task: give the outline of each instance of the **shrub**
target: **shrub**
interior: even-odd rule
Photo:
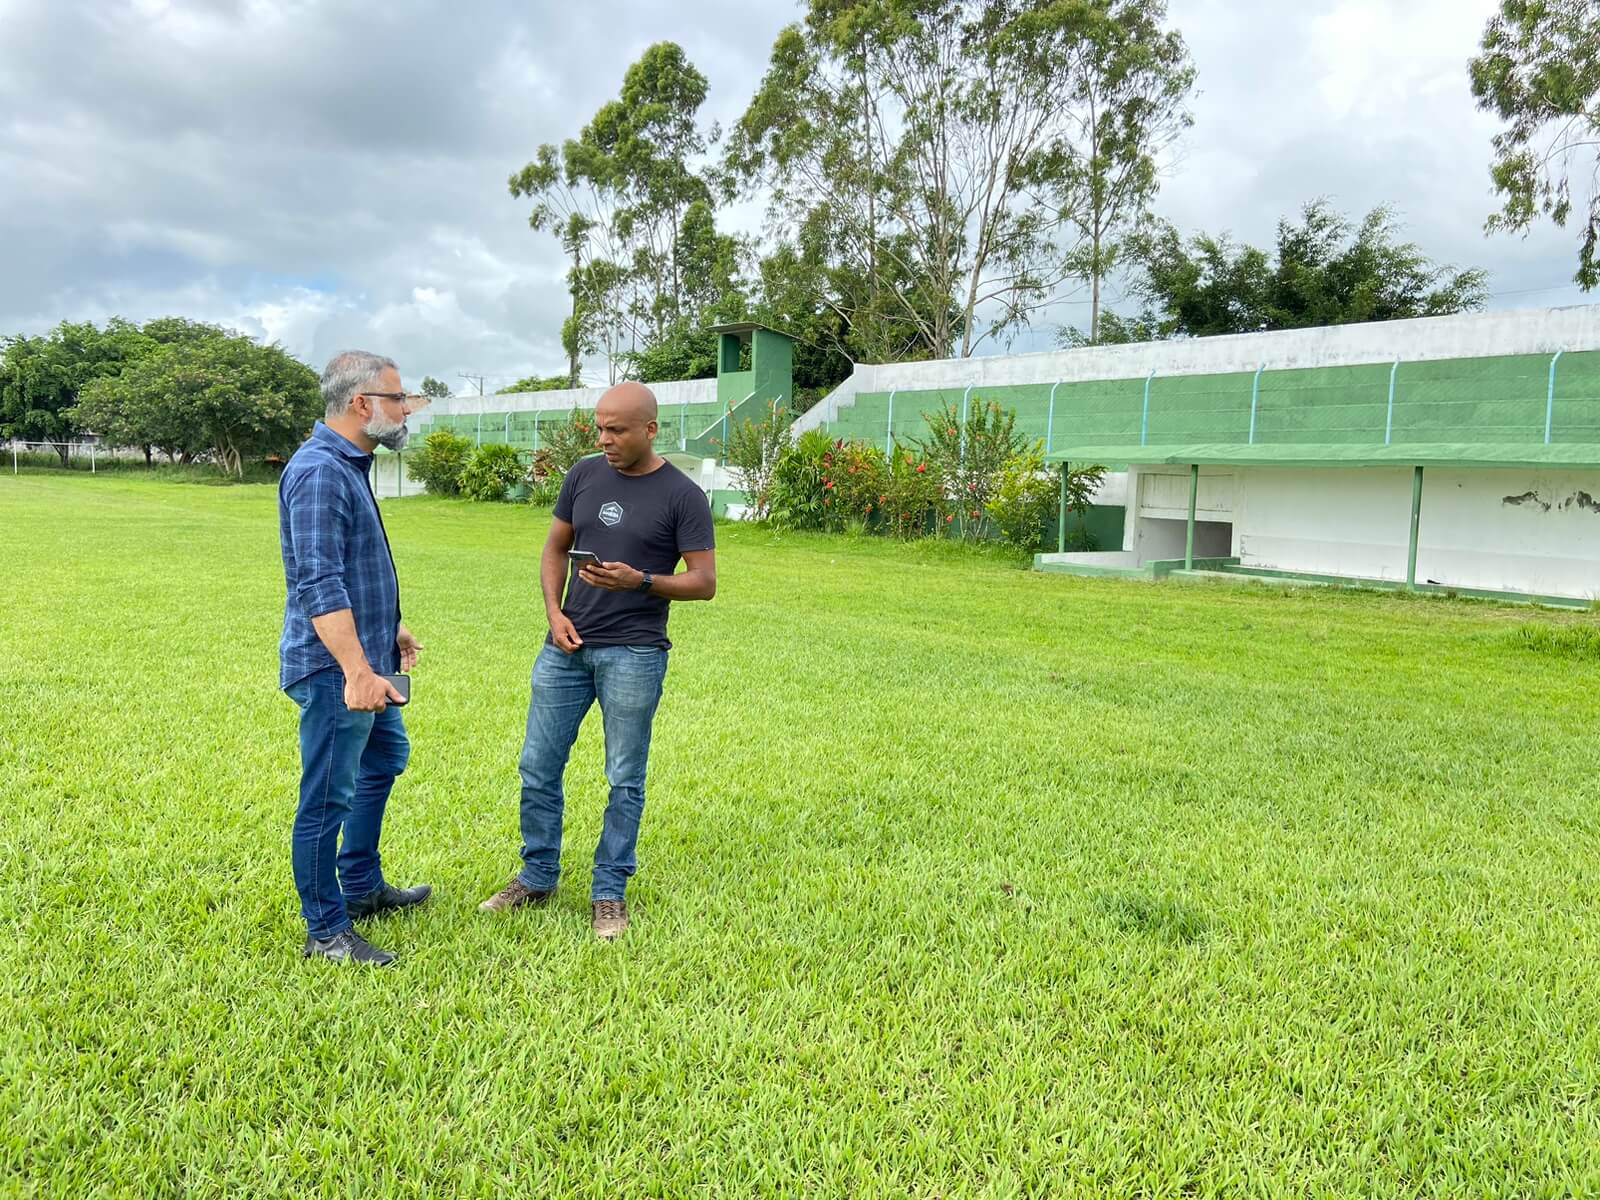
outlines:
[[[780,452],[771,481],[769,515],[772,521],[782,527],[797,530],[819,530],[825,528],[829,506],[823,504],[826,494],[823,486],[824,458],[831,454],[835,444],[824,431],[813,429],[803,434]]]
[[[880,508],[887,484],[887,473],[882,450],[863,442],[837,441],[823,458],[824,527],[835,530],[866,526]]]
[[[1040,545],[1044,526],[1059,499],[1055,480],[1046,472],[1042,456],[1036,447],[1008,459],[997,476],[988,512],[1003,542],[1020,550],[1033,551]]]
[[[598,451],[596,428],[591,414],[587,414],[575,407],[566,420],[541,428],[540,446],[542,450],[548,451],[552,465],[559,474],[564,475],[577,461]]]
[[[903,540],[909,540],[924,536],[936,525],[943,506],[939,476],[921,456],[897,443],[885,472],[884,490],[879,495],[880,528],[885,533]]]
[[[472,444],[469,439],[459,436],[448,430],[441,429],[428,434],[417,448],[404,455],[406,471],[412,479],[422,483],[427,492],[434,495],[453,496],[460,492],[460,478],[472,453]]]
[[[1059,473],[1050,471],[1043,460],[1040,443],[1036,443],[1032,448],[1009,459],[1000,473],[989,508],[989,514],[1004,543],[1032,554],[1040,549],[1043,531],[1052,514],[1058,511],[1061,497]],[[1068,512],[1083,514],[1105,474],[1104,466],[1092,465],[1069,470],[1066,499]],[[1092,540],[1083,529],[1068,535],[1072,549],[1093,549]]]
[[[787,421],[780,415],[774,414],[761,421],[743,420],[730,433],[726,462],[737,487],[747,495],[753,518],[759,520],[767,518],[771,505],[773,482],[778,464],[787,445]]]
[[[478,447],[461,473],[459,482],[461,493],[471,499],[485,501],[502,501],[512,487],[526,479],[526,471],[516,449],[508,445],[491,443]]]
[[[1028,448],[1026,438],[1015,430],[1015,409],[1002,409],[998,403],[977,401],[971,405],[964,424],[957,405],[948,404],[935,414],[923,413],[930,435],[917,446],[938,476],[955,533],[965,538],[978,539],[985,534],[987,523],[986,514],[1005,465]]]

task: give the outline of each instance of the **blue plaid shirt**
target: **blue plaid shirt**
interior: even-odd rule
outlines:
[[[398,667],[399,587],[392,556],[368,475],[374,457],[319,421],[284,469],[279,488],[280,540],[286,579],[286,607],[280,650],[280,687],[285,688],[315,672],[338,665],[316,634],[311,618],[351,608],[360,643],[374,672],[394,673]]]

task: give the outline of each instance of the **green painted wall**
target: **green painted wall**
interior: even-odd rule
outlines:
[[[1261,371],[1255,403],[1255,444],[1327,444],[1374,445],[1385,441],[1391,372],[1395,376],[1392,443],[1542,444],[1544,440],[1551,358],[1548,354],[1405,362],[1322,368]],[[1148,381],[1149,405],[1145,414],[1146,379],[1140,378],[1060,384],[1052,406],[1050,383],[972,388],[968,404],[994,402],[1017,409],[1019,428],[1054,447],[1248,443],[1255,371],[1211,375],[1154,377]],[[925,413],[937,413],[942,404],[962,405],[963,387],[863,394],[827,428],[832,435],[882,444],[889,435],[908,442],[926,435]],[[1554,401],[1550,408],[1551,443],[1600,443],[1600,350],[1564,354],[1556,364]]]

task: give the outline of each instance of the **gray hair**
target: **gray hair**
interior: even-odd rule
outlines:
[[[352,350],[339,353],[330,360],[321,376],[320,387],[325,402],[327,418],[337,418],[346,412],[353,397],[375,382],[385,369],[398,369],[397,364],[390,358],[364,351]]]

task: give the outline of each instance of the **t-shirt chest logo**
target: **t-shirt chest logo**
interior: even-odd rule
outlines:
[[[617,501],[608,501],[599,508],[598,515],[602,523],[609,527],[614,527],[621,523],[625,512],[622,507]]]

